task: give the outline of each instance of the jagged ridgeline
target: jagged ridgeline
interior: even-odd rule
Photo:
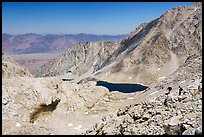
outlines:
[[[190,56],[194,54],[198,55],[198,56],[202,54],[202,8],[199,4],[195,4],[192,6],[180,6],[166,12],[158,18],[147,23],[143,23],[122,40],[117,42],[92,42],[77,45],[69,49],[59,57],[47,63],[39,69],[37,76],[53,76],[65,74],[70,71],[74,74],[81,75],[89,71],[95,76],[105,81],[118,82],[137,82],[147,84],[149,84],[160,78],[166,77],[176,71],[186,60]]]
[[[92,68],[94,69],[97,64],[101,64],[104,60],[113,54],[113,52],[117,47],[118,46],[116,43],[110,42],[88,42],[85,44],[80,44],[76,45],[71,48],[68,49],[65,53],[58,57],[52,60],[44,65],[38,70],[37,75],[38,76],[54,76],[66,73],[72,72],[72,73],[80,75],[86,72],[90,69]]]

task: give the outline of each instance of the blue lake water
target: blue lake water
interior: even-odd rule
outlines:
[[[107,88],[109,88],[107,89],[111,92],[112,91],[117,91],[125,93],[129,93],[142,91],[148,88],[148,87],[143,85],[137,84],[120,83],[111,83],[103,81],[97,81],[96,87],[97,86],[103,86]]]

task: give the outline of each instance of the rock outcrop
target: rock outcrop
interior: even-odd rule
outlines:
[[[109,56],[110,56],[117,47],[117,44],[115,44],[111,42],[87,42],[86,44],[82,44],[76,45],[69,49],[63,54],[59,57],[55,59],[52,60],[41,67],[42,68],[38,70],[37,75],[38,76],[54,76],[62,74],[65,74],[70,72],[74,74],[81,75],[85,73],[90,70],[91,70],[91,74],[92,73],[94,69],[96,64],[98,64],[102,62]]]
[[[189,82],[185,82],[186,87],[179,96],[179,89],[176,84],[172,86],[173,90],[169,95],[165,95],[164,90],[160,89],[159,92],[163,93],[156,97],[150,98],[140,103],[135,103],[118,110],[118,111],[107,116],[99,123],[98,123],[91,128],[82,134],[93,135],[153,135],[195,135],[202,134],[202,87],[202,83],[197,79]]]
[[[2,130],[3,134],[52,134],[78,134],[86,130],[99,121],[102,117],[111,112],[114,112],[121,107],[121,100],[128,100],[129,95],[127,94],[117,92],[113,93],[109,93],[108,89],[101,87],[96,87],[95,83],[77,84],[71,83],[68,81],[63,81],[56,77],[43,78],[25,77],[19,77],[17,80],[14,76],[10,78],[3,78],[2,85]],[[83,125],[82,130],[80,127],[76,128],[69,126],[73,124],[75,126],[79,125]]]
[[[18,77],[31,76],[31,75],[28,70],[27,70],[20,65],[12,59],[10,58],[12,57],[8,57],[10,56],[4,53],[2,53],[2,75],[3,79],[4,77],[8,78],[13,77]]]

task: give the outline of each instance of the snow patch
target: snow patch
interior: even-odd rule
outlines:
[[[70,128],[73,124],[74,123],[69,123],[68,125]]]
[[[106,75],[109,75],[110,73],[110,71],[106,72]]]
[[[167,77],[165,77],[160,77],[157,79],[163,79]]]
[[[194,11],[195,11],[199,8],[195,7]]]
[[[186,80],[182,81],[181,80],[180,84],[184,83],[185,81]]]
[[[136,83],[143,86],[145,86],[145,85],[141,83]]]

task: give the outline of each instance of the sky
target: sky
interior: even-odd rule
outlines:
[[[144,22],[148,22],[161,16],[164,12],[173,8],[177,6],[190,6],[193,2],[2,2],[2,33],[15,34],[35,33],[40,34],[72,34],[83,33],[101,35],[114,35],[127,34],[134,30],[137,26]]]

